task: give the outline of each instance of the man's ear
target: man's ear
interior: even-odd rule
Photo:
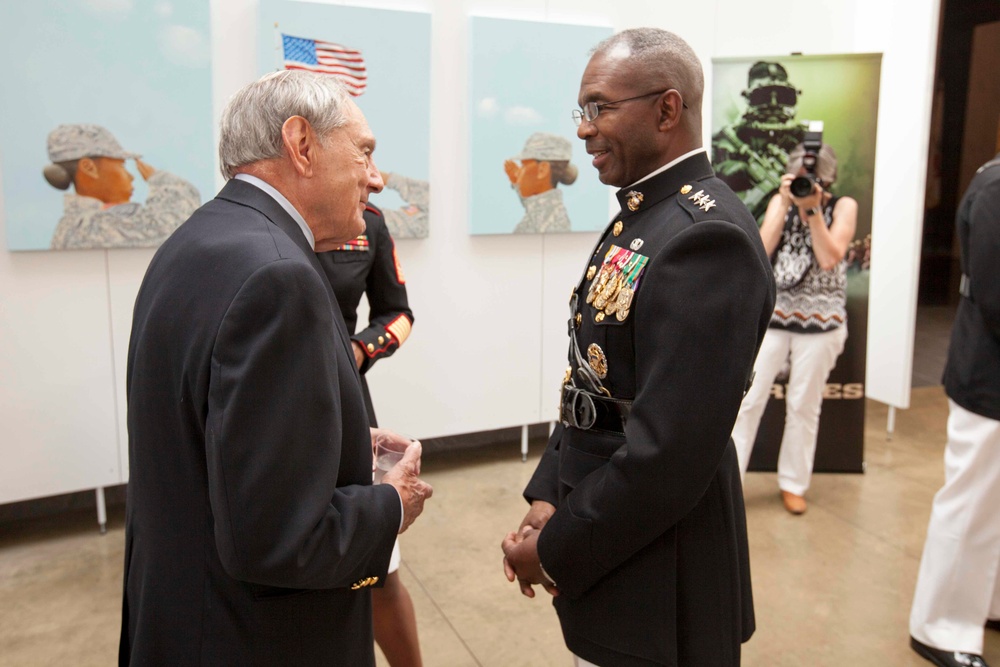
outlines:
[[[291,164],[298,174],[305,177],[311,177],[316,166],[318,143],[318,138],[307,120],[300,116],[292,116],[283,123],[281,131],[283,147]]]
[[[670,131],[677,127],[680,121],[683,105],[683,101],[679,91],[672,89],[663,93],[658,100],[659,122],[659,129],[662,131]]]
[[[77,167],[77,171],[92,179],[98,179],[99,171],[96,162],[92,159],[88,157],[85,157],[78,160]]]

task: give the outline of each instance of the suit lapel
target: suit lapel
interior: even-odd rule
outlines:
[[[328,294],[334,314],[333,320],[341,334],[340,338],[360,387],[360,379],[349,334],[337,300],[331,285],[314,252],[298,224],[273,197],[254,185],[237,179],[231,179],[218,194],[217,198],[252,208],[267,217],[269,221],[288,237],[302,252],[320,278]]]

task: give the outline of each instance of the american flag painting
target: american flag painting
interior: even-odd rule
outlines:
[[[366,69],[363,57],[360,51],[334,43],[281,34],[284,57],[284,68],[289,69],[299,69],[333,75],[340,79],[352,96],[359,96],[365,91],[367,80]]]

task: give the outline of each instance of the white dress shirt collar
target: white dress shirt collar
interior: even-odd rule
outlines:
[[[311,248],[315,251],[315,239],[313,233],[302,216],[287,199],[275,188],[263,180],[255,176],[244,173],[239,173],[234,178],[248,183],[257,187],[273,198],[293,219],[298,225],[302,231]]]
[[[673,160],[667,164],[659,168],[623,189],[630,189],[643,182],[669,169],[682,161],[699,153],[706,152],[705,147],[700,147],[689,152]]]

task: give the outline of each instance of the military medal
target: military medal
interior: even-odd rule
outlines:
[[[649,259],[648,257],[612,244],[605,256],[599,272],[595,267],[588,268],[588,275],[594,275],[587,294],[587,303],[591,304],[598,311],[595,315],[595,322],[600,323],[608,317],[615,316],[619,322],[623,322],[627,317],[642,273]]]
[[[588,280],[592,280],[597,271],[597,267],[592,265],[588,269],[586,275],[586,279]]]
[[[621,322],[624,322],[630,311],[630,307],[633,299],[634,291],[628,287],[623,287],[620,291],[616,300],[616,319]]]
[[[631,242],[630,246],[631,250],[636,251],[640,250],[644,242],[642,238],[636,238]]]
[[[637,211],[645,196],[640,192],[636,191],[630,191],[627,196],[627,206],[631,212]]]
[[[595,372],[600,380],[606,378],[608,370],[607,358],[603,350],[597,344],[591,343],[587,350],[588,360],[590,366]]]

